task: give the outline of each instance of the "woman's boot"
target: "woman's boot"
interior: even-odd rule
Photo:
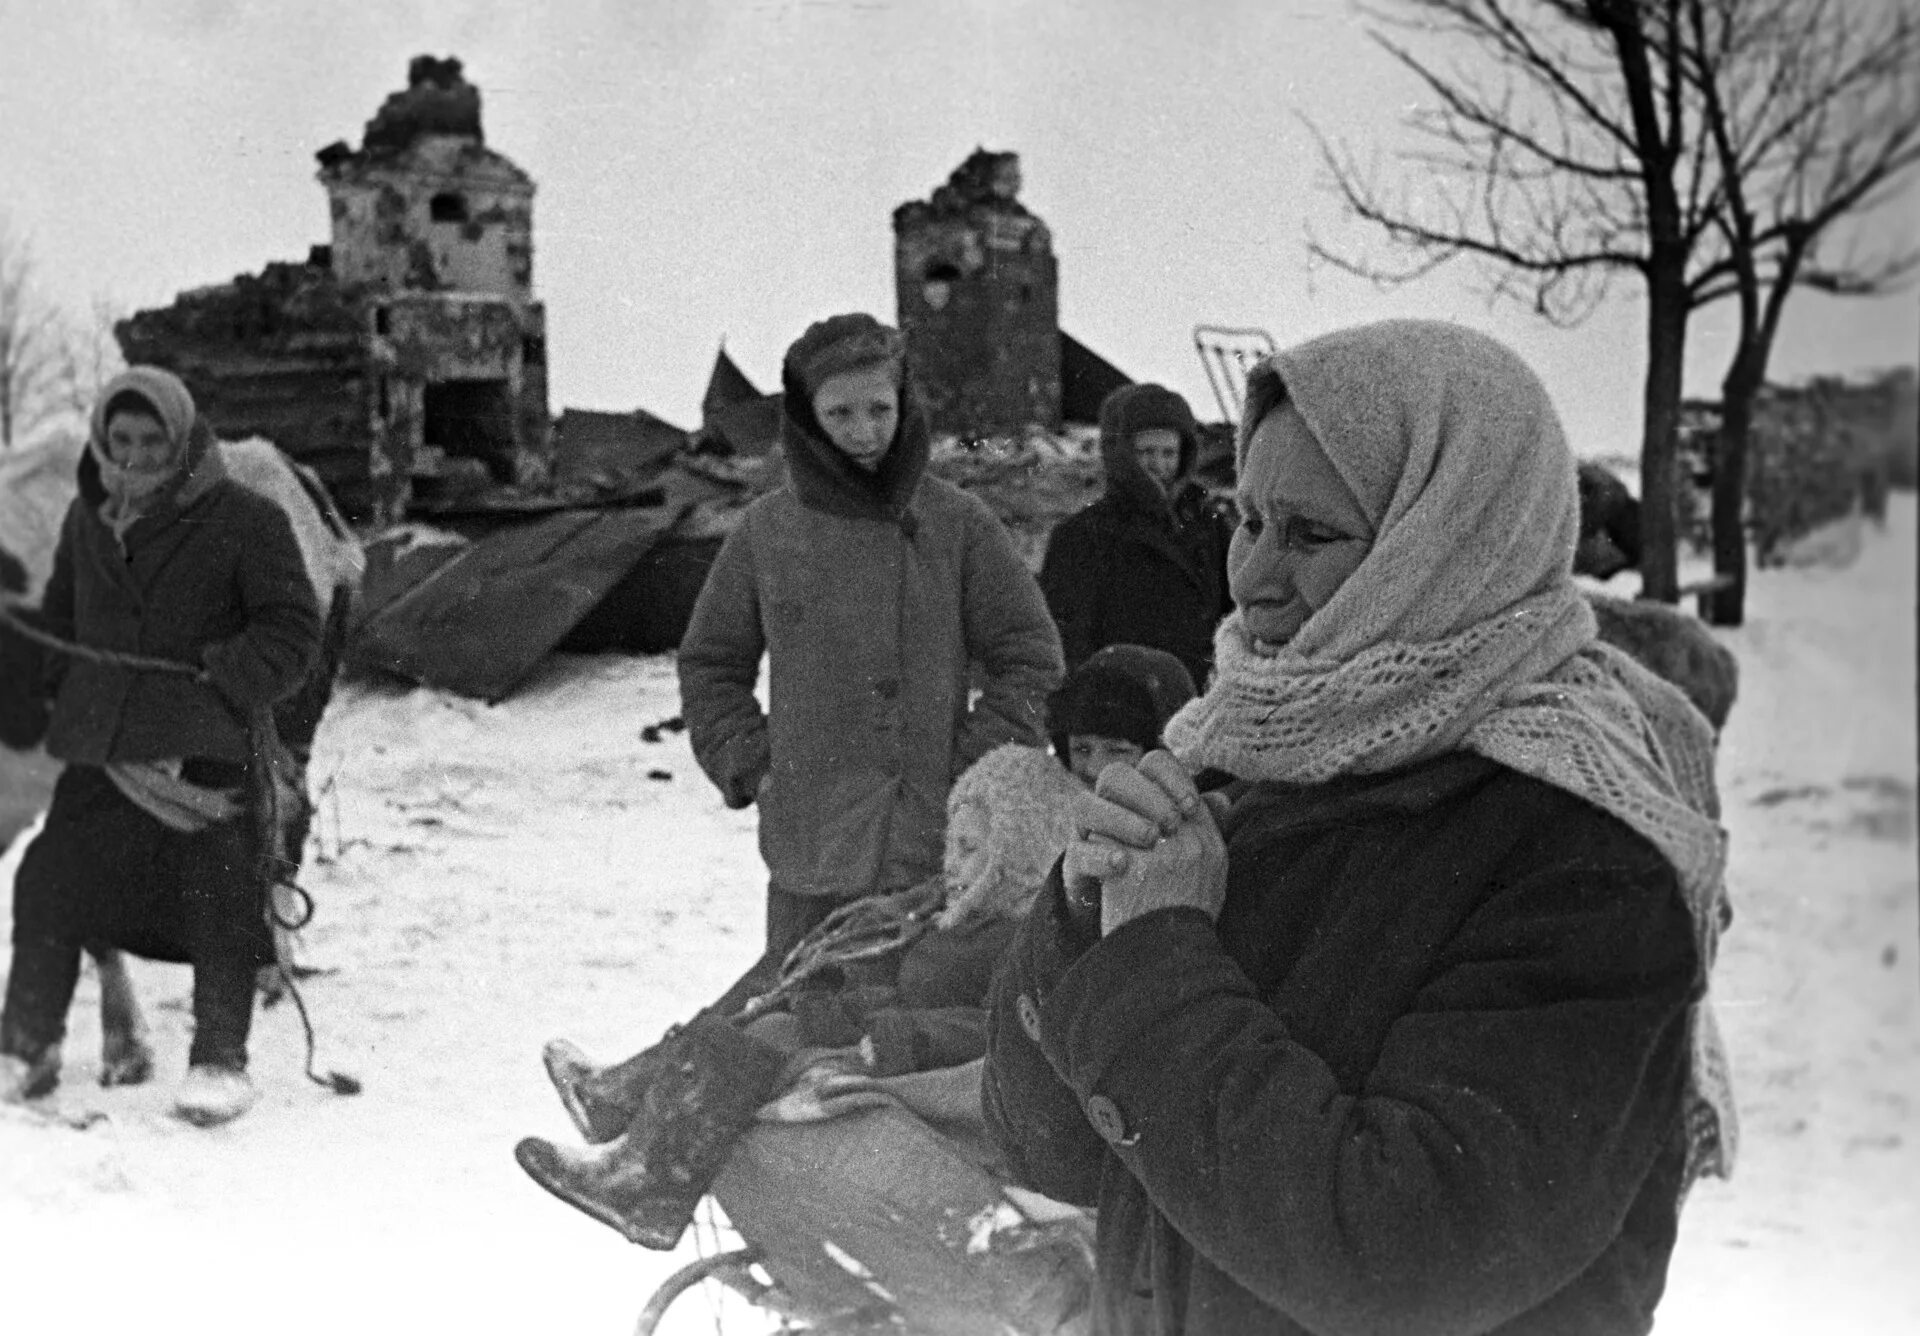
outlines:
[[[641,1106],[623,1135],[592,1149],[578,1152],[535,1137],[521,1141],[514,1152],[521,1167],[545,1189],[645,1247],[668,1251],[676,1245],[702,1195],[728,1159],[737,1140],[753,1123],[757,1110],[775,1092],[787,1055],[747,1036],[726,1020],[703,1015],[655,1046],[657,1067],[642,1096]]]

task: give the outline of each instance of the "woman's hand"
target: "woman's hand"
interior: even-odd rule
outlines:
[[[1164,907],[1193,906],[1216,918],[1225,898],[1226,853],[1212,807],[1200,797],[1184,767],[1168,752],[1155,750],[1132,767],[1115,763],[1101,773],[1093,791],[1076,799],[1074,814],[1079,836],[1069,845],[1062,867],[1069,896],[1090,901],[1094,884],[1099,884],[1103,935],[1140,915]]]

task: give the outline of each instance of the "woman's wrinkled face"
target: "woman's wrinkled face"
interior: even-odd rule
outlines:
[[[1178,433],[1170,429],[1155,428],[1137,432],[1132,439],[1135,457],[1143,471],[1164,490],[1174,482],[1179,473],[1181,446],[1181,439]]]
[[[1263,418],[1250,439],[1237,495],[1242,522],[1232,538],[1228,560],[1229,586],[1257,648],[1272,649],[1290,642],[1310,616],[1326,604],[1366,557],[1375,537],[1372,525],[1293,405],[1284,404]]]
[[[1073,734],[1068,736],[1069,768],[1075,777],[1091,788],[1107,765],[1117,763],[1135,766],[1144,754],[1140,747],[1124,739],[1094,734]]]
[[[898,426],[900,391],[894,367],[882,364],[841,373],[827,378],[812,397],[814,414],[831,443],[858,466],[871,472],[878,467],[891,447]]]

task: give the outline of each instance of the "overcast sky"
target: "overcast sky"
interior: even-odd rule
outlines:
[[[893,318],[891,209],[934,188],[975,145],[1021,153],[1027,203],[1054,231],[1064,327],[1137,379],[1167,382],[1216,415],[1190,336],[1196,322],[1265,326],[1283,342],[1388,314],[1450,317],[1506,337],[1535,363],[1554,392],[1582,454],[1637,450],[1643,308],[1631,280],[1581,329],[1558,332],[1511,305],[1488,306],[1484,278],[1463,266],[1389,293],[1307,262],[1307,231],[1355,250],[1379,245],[1325,195],[1302,113],[1385,160],[1405,142],[1395,118],[1415,94],[1342,0],[438,0],[359,5],[223,0],[0,0],[0,204],[60,298],[144,307],[328,240],[327,204],[312,153],[335,139],[358,145],[364,124],[418,53],[459,56],[482,94],[486,139],[535,178],[535,288],[547,304],[553,407],[646,408],[690,426],[719,340],[763,388],[774,388],[782,349],[813,318],[850,308]],[[1791,308],[1773,366],[1776,379],[1913,362],[1920,347],[1920,295],[1848,304],[1803,294]],[[1688,390],[1713,394],[1725,361],[1725,314],[1695,320]],[[1914,234],[1916,191],[1873,223],[1874,235]]]

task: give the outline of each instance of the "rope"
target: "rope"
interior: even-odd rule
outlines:
[[[774,988],[749,1000],[735,1018],[735,1024],[744,1025],[781,1005],[804,981],[841,966],[873,960],[908,947],[929,929],[944,900],[943,882],[938,875],[904,892],[864,897],[836,908],[797,943],[783,960]]]
[[[288,994],[293,1000],[304,1031],[306,1050],[305,1073],[309,1080],[340,1095],[358,1095],[364,1087],[357,1078],[331,1070],[323,1077],[315,1072],[316,1036],[305,1002],[296,984],[293,972],[285,962],[276,962],[276,969]]]
[[[32,643],[71,657],[109,666],[187,676],[203,682],[208,679],[204,670],[181,662],[150,656],[101,649],[66,640],[43,630],[20,617],[17,610],[24,605],[14,601],[0,600],[0,622]]]

